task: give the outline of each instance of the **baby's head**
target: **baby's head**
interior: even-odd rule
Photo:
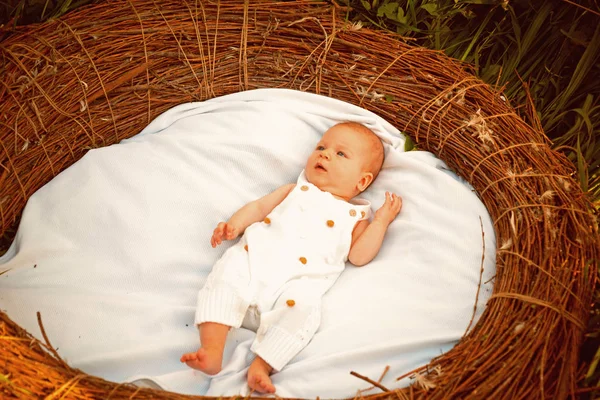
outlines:
[[[376,178],[381,168],[384,158],[384,150],[380,139],[368,128],[358,123],[352,122],[344,122],[335,125],[326,131],[307,161],[305,172],[308,181],[324,191],[329,192],[338,197],[349,200],[365,190]]]

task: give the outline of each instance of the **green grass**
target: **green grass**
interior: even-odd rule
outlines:
[[[83,5],[91,3],[94,0],[81,0],[77,1],[69,0],[0,0],[0,25],[4,24],[8,24],[12,26],[29,24],[44,21],[48,19],[60,17],[62,15]]]
[[[524,83],[528,86],[537,114],[546,133],[556,146],[571,147],[567,154],[577,167],[580,184],[600,209],[600,137],[600,85],[600,7],[595,0],[579,0],[579,7],[566,1],[528,0],[345,0],[353,9],[347,18],[413,38],[418,44],[428,48],[441,50],[451,57],[471,63],[484,81],[504,88],[504,92],[512,104],[526,104],[528,95]],[[526,110],[522,108],[521,113],[527,120]]]

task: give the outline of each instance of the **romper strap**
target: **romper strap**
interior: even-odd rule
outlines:
[[[365,219],[369,219],[371,215],[371,205],[370,201],[364,199],[356,198],[347,203],[348,208],[350,217],[356,218],[356,221],[364,220]],[[308,190],[309,186],[315,186],[307,180],[305,173],[303,169],[297,180],[296,188],[300,188],[300,190],[304,191]]]
[[[362,220],[369,219],[371,215],[371,205],[370,201],[364,199],[357,198],[350,200],[349,205],[350,211],[350,215],[356,217],[358,221]]]

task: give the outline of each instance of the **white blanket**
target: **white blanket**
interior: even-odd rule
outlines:
[[[26,206],[15,242],[7,254],[0,258],[0,279],[0,308],[34,336],[41,338],[35,313],[40,310],[45,329],[54,347],[71,365],[90,374],[121,382],[147,376],[170,391],[204,395],[246,395],[245,373],[253,355],[248,350],[255,332],[234,329],[227,340],[223,371],[212,379],[179,363],[180,355],[196,349],[200,340],[193,322],[196,296],[214,262],[231,243],[212,249],[208,240],[217,222],[228,219],[238,208],[286,183],[294,182],[319,137],[329,127],[342,120],[358,121],[372,128],[386,143],[386,160],[377,181],[364,194],[376,210],[383,203],[385,190],[397,192],[403,199],[403,210],[390,227],[379,255],[362,269],[349,265],[324,299],[322,324],[312,342],[273,378],[279,397],[350,397],[371,385],[349,374],[351,370],[377,380],[387,365],[391,367],[381,383],[391,389],[409,384],[408,378],[398,382],[396,378],[450,349],[463,336],[472,317],[480,279],[482,283],[473,324],[478,319],[490,294],[495,265],[495,238],[489,215],[469,185],[450,172],[442,161],[423,151],[404,152],[404,138],[395,127],[369,111],[327,97],[281,89],[261,89],[178,106],[157,117],[141,134],[110,147],[93,150],[34,194]],[[484,273],[480,276],[483,246],[480,219],[485,233]],[[379,393],[376,388],[363,394]]]

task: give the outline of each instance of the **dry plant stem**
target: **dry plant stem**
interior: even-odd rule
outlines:
[[[600,16],[600,13],[591,9],[576,3],[570,0],[561,0],[565,2],[573,5],[589,12],[596,15]]]
[[[63,365],[68,367],[67,363],[63,360],[51,344],[49,339],[46,333],[42,322],[41,313],[38,311],[36,314],[39,327],[46,344],[47,349],[60,361]]]
[[[476,313],[479,296],[482,282],[482,278],[484,270],[485,252],[485,237],[482,219],[479,215],[479,220],[480,224],[482,241],[482,253],[480,269],[480,273],[478,285],[473,310],[472,316],[470,320],[466,330],[465,331],[465,335],[469,330],[473,322]]]
[[[369,378],[360,374],[356,373],[355,371],[351,371],[350,374],[360,379],[364,380],[369,383],[385,392],[389,392],[389,389],[377,382],[376,382]]]
[[[576,394],[580,394],[593,392],[596,391],[600,391],[600,386],[594,386],[596,387],[585,388],[581,388],[576,390]]]
[[[390,368],[389,364],[388,366],[385,367],[385,368],[377,382],[377,383],[381,383],[381,382],[389,370]],[[376,386],[374,386],[367,388],[359,390],[358,389],[357,395],[361,395],[362,397],[362,393],[373,389]]]
[[[431,151],[472,184],[491,215],[498,245],[494,290],[482,317],[453,349],[400,378],[417,373],[436,386],[427,390],[414,384],[400,391],[364,396],[369,399],[522,398],[564,398],[575,395],[578,372],[577,353],[589,315],[599,253],[597,214],[574,178],[577,170],[564,154],[551,150],[538,121],[531,117],[533,127],[518,117],[499,91],[474,78],[469,66],[449,59],[441,53],[414,47],[389,34],[354,27],[344,20],[345,11],[326,1],[273,2],[269,0],[191,1],[115,0],[84,8],[46,23],[20,28],[0,43],[0,230],[0,248],[5,250],[14,236],[25,203],[34,192],[89,151],[137,134],[154,118],[176,104],[204,100],[238,91],[269,87],[298,89],[330,96],[372,110],[412,137],[419,149]],[[193,397],[112,383],[71,368],[0,311],[0,366],[8,381],[0,381],[0,398],[90,398],[181,399]]]

